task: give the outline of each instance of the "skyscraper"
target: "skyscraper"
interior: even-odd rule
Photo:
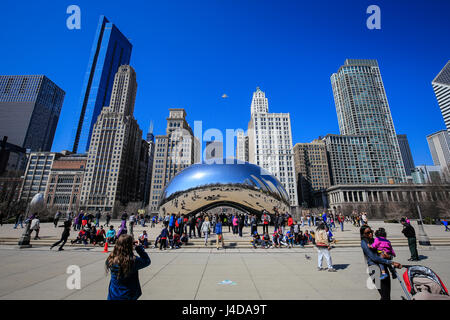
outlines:
[[[396,134],[377,60],[353,59],[347,59],[344,65],[339,68],[338,72],[331,75],[331,81],[341,135],[351,135],[367,137],[369,155],[375,184],[395,183],[402,183],[406,181],[405,171]]]
[[[296,143],[293,149],[295,168],[295,175],[296,173],[299,201],[300,204],[305,204],[312,205],[312,192],[316,191],[325,190],[331,186],[330,176],[329,172],[327,152],[325,142],[321,140],[314,140],[310,143]]]
[[[450,131],[450,59],[432,82],[433,89],[435,93],[444,121],[448,131]]]
[[[136,74],[132,66],[122,65],[115,76],[111,98],[109,106],[103,108],[95,124],[89,149],[86,171],[81,194],[81,207],[88,210],[112,211],[116,205],[124,205],[129,202],[140,201],[139,194],[139,165],[142,140],[142,132],[133,116],[136,93],[137,89]]]
[[[257,165],[267,170],[277,178],[282,183],[289,195],[291,206],[297,206],[298,204],[296,180],[294,166],[294,161],[292,149],[292,141],[290,119],[289,113],[268,113],[268,100],[265,96],[265,94],[258,86],[253,95],[251,106],[251,118],[248,127],[248,148],[249,162]]]
[[[447,130],[442,130],[435,133],[431,134],[427,136],[427,140],[432,157],[434,165],[439,166],[443,169],[449,168],[450,162],[450,136]]]
[[[368,138],[366,136],[340,135],[329,134],[322,139],[325,143],[328,155],[331,174],[331,185],[346,185],[351,184],[355,185],[360,184],[375,184],[375,177],[373,171],[368,142]]]
[[[414,162],[410,148],[406,134],[398,134],[397,137],[400,149],[401,155],[407,176],[411,176],[412,173],[415,168],[415,166]]]
[[[8,138],[7,142],[32,151],[50,151],[51,149],[65,94],[66,93],[44,75],[0,75],[0,140],[6,135]]]
[[[249,153],[248,155],[249,150],[248,143],[249,143],[248,136],[246,136],[242,130],[238,130],[236,134],[236,158],[240,161],[249,161]]]
[[[169,116],[167,119],[166,135],[159,135],[155,136],[155,146],[151,184],[149,200],[149,208],[152,213],[158,213],[158,207],[160,198],[165,186],[178,172],[191,165],[196,161],[198,150],[195,146],[196,141],[191,128],[186,120],[186,113],[184,109],[174,108],[176,109],[169,109]]]
[[[148,159],[146,176],[145,181],[145,186],[143,202],[146,207],[149,204],[149,200],[151,183],[153,166],[155,147],[155,139],[153,133],[153,122],[151,122],[148,133],[147,134],[146,140],[149,146],[148,149]]]
[[[103,14],[100,18],[91,52],[87,70],[85,76],[80,99],[81,111],[72,152],[84,152],[88,150],[94,125],[103,107],[107,105],[111,97],[114,79],[116,73],[121,65],[129,65],[132,49],[132,45],[113,23],[110,22]]]

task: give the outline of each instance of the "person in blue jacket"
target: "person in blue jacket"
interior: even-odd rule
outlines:
[[[169,233],[171,233],[172,234],[175,227],[175,221],[176,219],[175,214],[172,213],[169,220]]]
[[[142,293],[139,280],[138,271],[150,265],[151,261],[148,255],[142,245],[137,245],[137,242],[134,242],[133,237],[125,234],[119,237],[116,243],[113,251],[108,257],[105,263],[106,271],[111,271],[111,278],[108,291],[108,300],[136,300],[140,297]],[[133,247],[139,255],[139,257],[135,256],[133,252]]]
[[[222,230],[222,220],[223,219],[219,218],[215,226],[216,240],[217,238],[216,243],[216,247],[218,251],[219,249],[219,240],[221,243],[223,249],[224,247],[224,242]]]

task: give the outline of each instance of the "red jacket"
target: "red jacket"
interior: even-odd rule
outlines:
[[[293,217],[289,217],[288,222],[288,226],[292,226],[294,222],[292,218]]]

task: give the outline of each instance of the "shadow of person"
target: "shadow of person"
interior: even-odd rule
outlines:
[[[333,265],[334,269],[339,270],[343,270],[347,268],[350,264],[335,264],[337,265]]]

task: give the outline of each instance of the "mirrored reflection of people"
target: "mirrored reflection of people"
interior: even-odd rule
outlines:
[[[140,297],[142,293],[139,280],[138,270],[145,268],[151,264],[151,260],[142,245],[138,245],[133,239],[132,235],[121,235],[116,242],[114,249],[105,262],[106,272],[111,271],[111,278],[108,291],[108,300],[136,300]],[[134,255],[133,248],[139,256],[138,257]]]
[[[374,283],[378,283],[375,280],[379,281],[379,288],[377,288],[380,295],[380,300],[390,300],[391,286],[390,275],[388,266],[391,266],[395,268],[402,269],[402,264],[395,262],[390,259],[391,257],[383,253],[379,256],[376,249],[372,249],[368,246],[374,242],[373,233],[372,229],[369,226],[365,225],[360,228],[361,246],[364,255],[367,263],[369,267],[375,265],[382,264],[386,266],[386,272],[388,276],[382,280],[377,280],[380,278],[375,276]]]

